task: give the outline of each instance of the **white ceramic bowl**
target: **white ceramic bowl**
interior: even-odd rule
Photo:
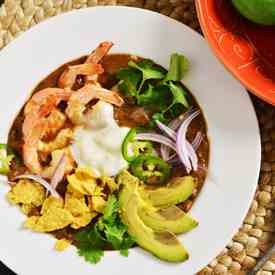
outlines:
[[[24,218],[17,208],[9,205],[3,197],[9,188],[5,185],[0,184],[0,219],[1,223],[0,246],[0,259],[17,273],[21,275],[66,274],[109,274],[116,275],[129,274],[133,275],[144,274],[172,275],[193,274],[210,262],[224,247],[241,224],[251,202],[256,187],[260,164],[260,138],[256,117],[250,100],[246,92],[240,85],[218,62],[211,53],[205,41],[201,36],[182,24],[159,14],[139,9],[116,7],[98,7],[68,13],[43,22],[21,36],[0,52],[1,98],[0,104],[1,116],[0,140],[5,143],[12,121],[34,87],[38,82],[63,63],[88,53],[101,41],[108,40],[115,42],[112,52],[130,53],[153,59],[164,67],[168,67],[170,53],[179,52],[187,56],[191,64],[190,71],[183,81],[196,97],[204,112],[208,125],[211,144],[209,175],[201,193],[192,210],[192,214],[200,223],[199,227],[190,233],[181,236],[180,238],[190,253],[190,258],[187,262],[179,264],[170,264],[160,261],[139,248],[132,249],[128,258],[122,257],[116,252],[108,252],[98,265],[90,265],[77,255],[73,247],[62,253],[55,252],[53,248],[55,240],[47,234],[38,234],[22,229],[22,223]]]

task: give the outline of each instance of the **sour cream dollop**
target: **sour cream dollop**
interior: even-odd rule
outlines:
[[[80,126],[75,129],[73,137],[74,141],[71,147],[72,154],[79,167],[89,167],[98,177],[105,176],[113,176],[117,174],[122,170],[128,167],[128,163],[124,159],[121,152],[122,143],[130,128],[123,127],[119,127],[114,118],[114,111],[112,105],[103,101],[99,101],[88,114],[88,127]]]

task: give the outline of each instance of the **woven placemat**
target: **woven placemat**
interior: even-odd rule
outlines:
[[[258,258],[275,242],[275,135],[275,108],[264,103],[257,99],[252,97],[259,121],[261,130],[262,146],[262,163],[258,189],[253,202],[242,227],[225,249],[206,267],[198,274],[241,274],[246,274],[248,270],[255,266]],[[139,7],[157,11],[187,24],[195,30],[200,31],[199,23],[198,23],[194,6],[194,0],[6,0],[0,9],[0,49],[20,34],[34,25],[47,18],[69,10],[83,8],[98,5],[123,5]],[[263,269],[257,275],[275,275],[275,254],[265,265]]]

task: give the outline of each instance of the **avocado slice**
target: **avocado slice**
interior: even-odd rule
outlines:
[[[147,202],[151,204],[156,207],[162,208],[181,203],[187,200],[192,194],[194,190],[197,185],[197,181],[194,177],[190,176],[183,177],[178,177],[174,178],[169,182],[167,186],[155,188],[146,188],[140,189],[140,193],[142,198]]]
[[[141,198],[137,191],[138,185],[134,182],[129,182],[125,185],[120,193],[119,198],[121,210],[121,216],[122,220],[128,227],[128,233],[135,238],[138,245],[151,253],[161,259],[171,262],[182,262],[188,259],[188,253],[182,245],[177,239],[174,234],[168,231],[155,231],[149,227],[145,225],[138,215],[139,209],[143,207],[144,203]]]
[[[191,216],[183,212],[181,209],[174,205],[166,208],[159,209],[145,205],[139,209],[139,215],[142,220],[144,224],[148,226],[154,230],[161,231],[168,231],[176,234],[185,233],[195,228],[198,224],[198,222],[194,220]]]

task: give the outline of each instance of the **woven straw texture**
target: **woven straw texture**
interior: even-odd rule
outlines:
[[[206,267],[199,273],[200,275],[221,274],[247,274],[250,269],[255,266],[259,258],[275,240],[275,134],[275,108],[264,103],[253,97],[253,101],[256,109],[261,129],[262,145],[262,163],[261,172],[258,189],[253,202],[242,227],[225,249]],[[194,6],[194,0],[6,0],[0,9],[0,49],[7,44],[13,39],[34,25],[47,18],[69,10],[83,8],[98,5],[123,5],[139,7],[157,11],[187,24],[199,32],[200,30]],[[275,254],[265,265],[258,275],[275,275]]]

